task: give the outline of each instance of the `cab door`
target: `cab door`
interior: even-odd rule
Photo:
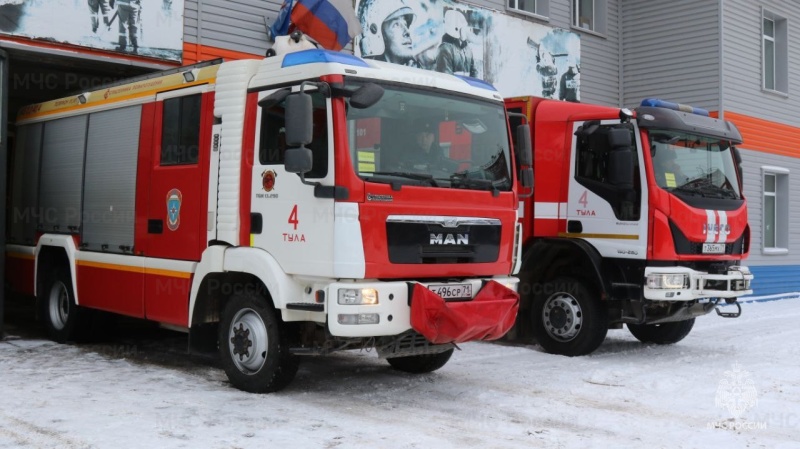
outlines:
[[[288,148],[285,139],[285,101],[268,108],[258,108],[251,192],[251,245],[264,249],[273,255],[286,273],[319,276],[333,276],[334,218],[334,199],[315,195],[315,186],[303,184],[298,174],[286,172],[283,164],[285,152]],[[311,92],[313,107],[313,140],[308,146],[313,152],[313,169],[305,175],[307,182],[330,186],[334,185],[333,143],[331,101],[319,92]],[[259,100],[267,96],[271,91],[258,93]]]
[[[616,258],[641,259],[646,258],[647,232],[646,183],[643,178],[643,157],[637,129],[635,123],[620,124],[618,119],[599,122],[578,122],[574,124],[568,199],[566,215],[567,221],[566,233],[569,237],[585,239],[597,249],[603,257]],[[611,131],[622,129],[631,134],[631,147],[614,146],[610,140]],[[633,170],[630,182],[620,183],[618,175],[622,161],[627,158],[632,161],[632,166],[625,162],[626,170]],[[586,130],[597,127],[594,131],[587,134]]]

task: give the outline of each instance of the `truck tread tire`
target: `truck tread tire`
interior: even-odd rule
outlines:
[[[450,359],[455,349],[450,349],[440,353],[388,358],[387,361],[394,369],[405,372],[417,374],[433,372],[443,367]]]
[[[608,324],[605,309],[594,289],[584,281],[569,277],[560,277],[550,281],[543,283],[540,290],[535,293],[531,310],[534,337],[546,352],[573,357],[590,354],[602,344],[608,331]]]
[[[85,341],[91,333],[91,311],[77,305],[74,295],[72,280],[69,270],[63,267],[59,267],[47,275],[43,283],[43,287],[38,293],[38,301],[40,308],[40,313],[47,336],[52,340],[59,343],[64,343],[68,341]]]
[[[254,393],[266,393],[278,391],[286,387],[294,378],[298,369],[298,358],[290,353],[286,330],[265,298],[255,293],[237,293],[230,297],[224,308],[220,324],[218,341],[221,363],[232,385],[241,390]]]
[[[673,344],[678,342],[685,338],[691,331],[695,322],[695,317],[687,320],[657,324],[627,324],[628,329],[635,338],[644,343],[653,343],[663,345]]]

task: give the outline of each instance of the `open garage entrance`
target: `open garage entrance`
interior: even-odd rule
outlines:
[[[9,218],[6,210],[8,186],[8,167],[14,167],[14,123],[19,109],[23,106],[94,90],[123,79],[174,67],[176,64],[164,64],[92,54],[83,54],[72,50],[28,46],[11,41],[0,41],[0,102],[2,109],[0,116],[0,140],[0,197],[4,205],[0,222],[0,287],[5,285],[5,234]],[[5,288],[0,290],[0,340],[3,336]]]

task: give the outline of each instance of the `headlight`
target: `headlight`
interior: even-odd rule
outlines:
[[[689,276],[686,274],[650,274],[647,278],[647,286],[651,289],[683,289],[688,287]]]
[[[342,305],[374,305],[379,303],[378,293],[376,289],[368,288],[361,289],[338,289],[338,303]]]

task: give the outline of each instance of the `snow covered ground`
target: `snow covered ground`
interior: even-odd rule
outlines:
[[[222,370],[184,355],[158,352],[148,340],[134,339],[121,344],[74,346],[58,345],[32,335],[31,324],[9,326],[10,337],[0,343],[0,448],[134,448],[237,448],[260,447],[323,448],[581,448],[588,447],[707,448],[798,448],[800,441],[800,298],[745,304],[741,319],[700,318],[690,336],[675,346],[641,345],[625,330],[611,330],[605,344],[592,356],[575,358],[547,355],[535,346],[511,346],[488,343],[465,344],[439,372],[417,376],[393,371],[373,354],[351,352],[306,360],[290,388],[271,395],[246,394],[229,386]],[[154,344],[158,348],[185,345],[185,337],[172,336]]]

